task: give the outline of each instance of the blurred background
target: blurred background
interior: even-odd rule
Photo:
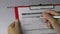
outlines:
[[[22,6],[26,5],[24,6],[28,5],[26,6],[30,5],[41,4],[39,3],[44,4],[60,4],[60,0],[0,0],[0,34],[8,34],[7,30],[8,31],[7,29],[9,24],[10,25],[13,21],[15,21],[14,8],[8,8],[6,7],[13,6]]]

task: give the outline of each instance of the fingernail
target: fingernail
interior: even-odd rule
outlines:
[[[18,19],[16,19],[15,22],[18,22]]]
[[[43,14],[40,14],[41,17],[43,17]]]

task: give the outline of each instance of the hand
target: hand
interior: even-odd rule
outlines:
[[[46,21],[47,21],[48,26],[51,26],[52,24],[52,26],[57,32],[57,34],[60,34],[60,20],[58,19],[53,18],[52,16],[60,16],[60,13],[56,12],[52,10],[48,10],[44,12],[43,15],[44,16]]]
[[[8,28],[8,34],[22,34],[21,26],[19,20],[17,20],[11,24]]]

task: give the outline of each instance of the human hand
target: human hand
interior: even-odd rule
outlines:
[[[21,26],[19,20],[16,20],[16,21],[9,25],[8,30],[8,34],[22,34]]]
[[[60,34],[60,19],[56,19],[51,16],[60,16],[60,13],[56,12],[52,10],[48,10],[44,12],[43,13],[43,17],[45,17],[45,20],[48,22],[46,22],[48,26],[51,26],[52,24],[53,30],[54,28],[57,32],[57,34]]]

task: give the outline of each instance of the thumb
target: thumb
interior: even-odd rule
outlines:
[[[18,28],[20,27],[20,22],[17,18],[15,21],[15,27]]]

